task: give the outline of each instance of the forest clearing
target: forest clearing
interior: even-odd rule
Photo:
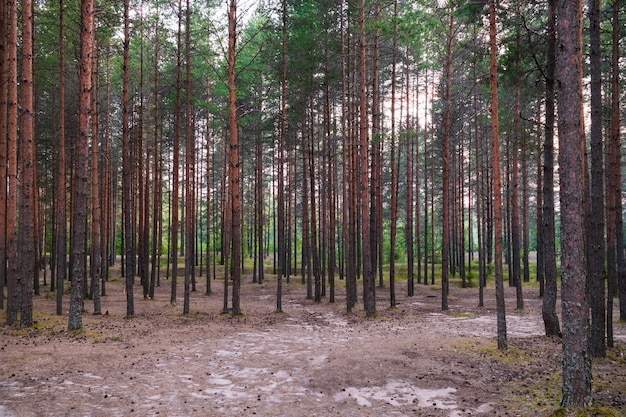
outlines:
[[[238,0],[195,2],[188,0],[61,1],[0,0],[0,318],[4,323],[0,345],[0,416],[189,415],[341,416],[418,415],[429,416],[500,415],[504,416],[625,415],[626,253],[624,154],[624,1],[488,0]],[[216,286],[201,278],[204,265],[212,265]],[[300,271],[307,279],[288,281]]]
[[[264,284],[252,283],[249,275],[242,280],[242,315],[221,314],[223,280],[213,280],[213,294],[205,296],[202,278],[191,296],[191,313],[183,316],[180,307],[169,304],[169,281],[156,288],[155,300],[136,300],[136,316],[127,319],[123,279],[110,281],[101,316],[92,315],[92,301],[86,300],[82,331],[67,332],[67,315],[55,316],[55,296],[35,297],[35,325],[31,328],[2,327],[0,373],[0,417],[43,416],[384,416],[558,416],[561,393],[561,339],[544,336],[540,299],[536,288],[525,289],[525,310],[515,310],[515,288],[505,288],[509,349],[501,352],[496,347],[495,292],[492,285],[485,290],[485,308],[477,308],[478,288],[462,288],[452,279],[449,312],[440,310],[440,287],[416,285],[414,297],[406,297],[405,281],[400,281],[396,309],[388,309],[389,288],[377,288],[378,317],[367,320],[360,302],[351,315],[345,312],[345,286],[337,284],[337,303],[307,301],[305,287],[297,276],[284,285],[283,313],[275,313],[276,276],[267,274]],[[608,350],[607,357],[593,361],[593,407],[578,415],[626,416],[626,322],[615,322],[616,347]]]

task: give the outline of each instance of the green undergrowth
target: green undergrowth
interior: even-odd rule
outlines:
[[[452,347],[455,352],[466,354],[470,356],[477,356],[483,359],[490,359],[496,362],[508,364],[518,364],[522,367],[524,363],[532,362],[533,358],[529,355],[517,347],[509,345],[506,350],[499,350],[497,347],[497,342],[493,340],[478,338],[470,338],[465,342],[458,342],[453,344]]]

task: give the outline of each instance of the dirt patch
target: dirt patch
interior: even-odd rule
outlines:
[[[18,330],[5,326],[0,329],[0,416],[235,416],[491,416],[546,415],[557,408],[560,395],[560,340],[542,336],[541,303],[534,289],[526,289],[525,311],[515,311],[515,290],[507,288],[509,351],[498,352],[495,342],[495,303],[492,289],[486,291],[485,308],[477,308],[477,289],[451,288],[450,311],[440,311],[439,290],[417,284],[415,297],[406,298],[401,281],[397,309],[388,309],[388,289],[377,289],[379,318],[366,320],[360,305],[350,316],[345,311],[343,287],[337,289],[337,304],[307,300],[305,287],[295,282],[286,285],[282,313],[275,313],[275,280],[270,276],[262,286],[245,280],[242,290],[242,316],[222,315],[222,280],[213,281],[214,294],[206,296],[201,282],[191,297],[191,315],[181,316],[182,307],[169,305],[169,281],[159,287],[154,300],[135,299],[136,317],[125,319],[125,296],[121,282],[110,282],[102,302],[104,316],[83,315],[84,331],[70,334],[65,330],[67,317],[56,317],[53,297],[40,296],[35,299],[37,324],[33,330]],[[594,398],[596,404],[626,416],[626,396],[625,323],[616,323],[617,347],[609,351],[609,358],[594,362]]]

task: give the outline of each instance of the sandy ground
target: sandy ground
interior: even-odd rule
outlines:
[[[487,290],[485,308],[477,308],[478,289],[451,288],[449,312],[440,310],[440,289],[417,284],[415,297],[405,297],[406,282],[398,282],[398,307],[388,309],[388,288],[377,289],[379,318],[365,319],[361,304],[349,316],[345,311],[344,287],[337,288],[337,303],[329,304],[326,298],[318,304],[306,299],[306,288],[297,281],[285,285],[282,313],[275,313],[275,278],[270,276],[263,285],[253,284],[248,276],[242,288],[242,316],[221,315],[223,280],[212,281],[213,295],[204,295],[203,277],[199,279],[198,291],[191,294],[191,314],[182,316],[182,286],[178,291],[179,306],[170,305],[170,282],[162,281],[154,300],[142,300],[140,286],[135,287],[135,318],[124,319],[126,306],[122,283],[114,279],[108,286],[108,295],[102,299],[103,316],[93,316],[91,301],[85,302],[84,331],[67,333],[67,316],[56,317],[53,297],[36,297],[36,327],[28,330],[0,326],[0,416],[351,416],[546,416],[559,407],[561,340],[542,336],[541,300],[533,288],[525,289],[525,310],[515,310],[515,290],[507,288],[507,320],[509,351],[497,351],[494,290]],[[594,399],[596,406],[626,416],[626,323],[615,323],[616,348],[610,350],[608,359],[594,360]]]

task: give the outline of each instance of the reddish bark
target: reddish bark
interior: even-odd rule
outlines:
[[[559,41],[559,52],[557,56],[557,64],[559,84],[558,93],[559,170],[561,213],[561,290],[563,325],[563,391],[561,404],[565,407],[583,407],[591,403],[591,361],[589,349],[589,314],[586,283],[587,271],[584,235],[585,226],[583,202],[583,157],[580,144],[582,136],[580,104],[582,100],[582,82],[581,78],[582,50],[579,35],[581,24],[581,0],[557,3],[557,37]]]
[[[7,35],[6,40],[7,74],[6,78],[7,86],[7,139],[6,143],[7,149],[7,185],[8,189],[6,203],[7,214],[6,218],[7,272],[6,276],[7,286],[7,324],[13,324],[17,322],[17,300],[15,296],[17,292],[17,282],[16,278],[17,272],[16,256],[17,252],[17,231],[16,227],[17,219],[17,134],[18,130],[17,75],[17,5],[15,0],[8,0],[6,4],[7,22],[6,30]]]
[[[237,0],[230,0],[228,14],[228,82],[229,96],[228,100],[229,112],[229,187],[231,206],[231,223],[230,227],[232,252],[232,278],[233,282],[232,303],[232,311],[233,315],[241,314],[240,297],[241,263],[241,210],[239,156],[239,140],[238,135],[235,78],[236,44]]]
[[[497,53],[496,30],[496,13],[495,0],[491,0],[489,7],[489,14],[490,64],[490,96],[491,130],[492,171],[493,181],[493,211],[495,254],[494,262],[495,266],[496,299],[497,309],[497,329],[498,349],[503,350],[507,348],[506,320],[505,311],[503,281],[502,258],[502,205],[501,184],[498,106],[497,66],[496,57]]]
[[[93,0],[81,0],[81,31],[80,36],[79,89],[78,135],[75,146],[75,169],[73,183],[74,193],[73,200],[71,239],[72,265],[72,286],[69,311],[68,330],[72,331],[82,328],[83,292],[83,281],[86,274],[86,251],[87,247],[86,230],[88,207],[88,168],[89,160],[88,155],[90,127],[91,73],[92,69],[94,33],[94,5]]]

